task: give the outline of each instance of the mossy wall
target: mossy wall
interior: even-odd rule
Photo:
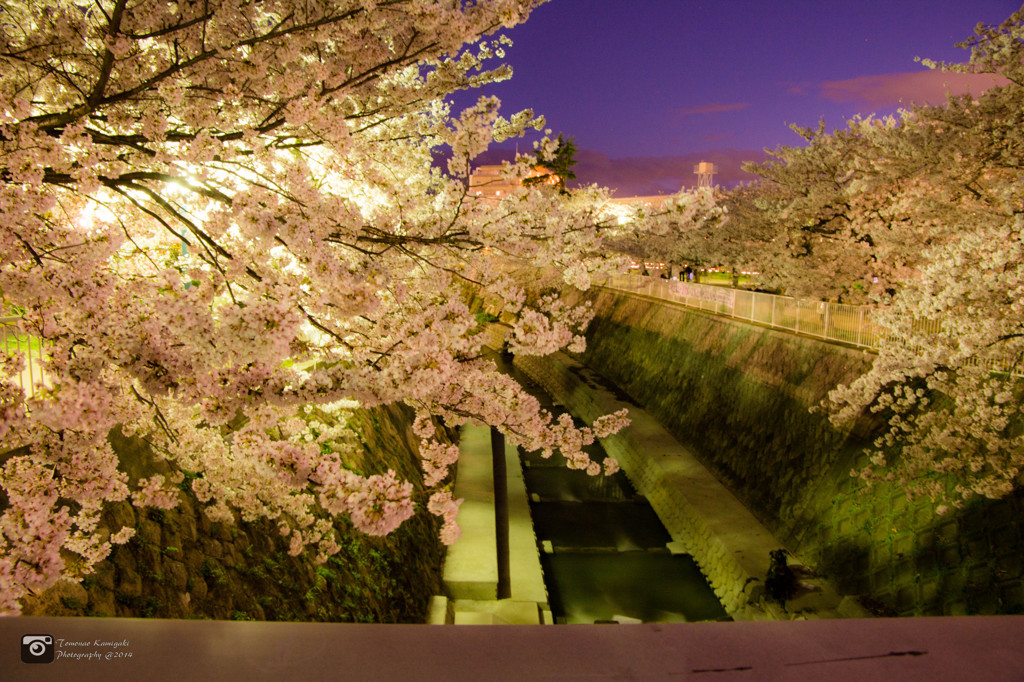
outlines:
[[[858,595],[878,614],[914,615],[1024,613],[1024,496],[1020,492],[1000,501],[978,500],[957,513],[938,518],[930,499],[908,500],[901,488],[884,484],[868,489],[848,472],[864,465],[863,450],[883,424],[869,416],[845,429],[836,429],[823,414],[810,412],[836,384],[852,381],[869,367],[874,356],[859,351],[640,298],[598,291],[588,295],[596,309],[582,361],[619,386],[655,416],[678,439],[694,448],[708,467],[791,549],[831,578],[844,593]]]
[[[287,539],[281,536],[274,521],[228,524],[209,522],[191,491],[182,493],[180,507],[167,511],[151,508],[135,509],[127,502],[114,504],[106,511],[104,521],[109,528],[134,525],[138,534],[124,546],[118,547],[81,584],[61,583],[37,598],[25,600],[24,615],[239,619],[252,620],[416,623],[425,621],[429,597],[441,591],[440,570],[443,551],[438,539],[436,518],[422,510],[388,537],[376,538],[354,531],[345,519],[336,522],[343,549],[325,564],[316,567],[308,555],[289,556]],[[365,445],[360,469],[368,474],[394,469],[402,478],[419,482],[417,440],[411,433],[412,411],[394,406],[356,412],[350,423]],[[143,440],[123,438],[115,429],[110,438],[125,467],[134,477],[168,472],[167,464],[154,462]]]

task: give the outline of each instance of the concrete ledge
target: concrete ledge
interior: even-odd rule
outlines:
[[[449,600],[444,595],[434,595],[430,600],[428,607],[428,614],[426,623],[430,625],[442,625],[451,623],[451,615],[449,605]]]
[[[548,600],[536,535],[533,526],[520,456],[516,447],[506,444],[506,462],[509,508],[510,581],[511,597],[515,601],[530,602],[546,607]]]
[[[448,549],[443,576],[448,597],[448,611],[454,614],[441,622],[461,624],[493,623],[536,624],[541,622],[541,611],[548,608],[548,599],[518,451],[512,445],[506,445],[506,471],[509,505],[509,576],[511,599],[497,601],[498,567],[497,563],[491,434],[489,426],[465,425],[460,432],[460,457],[453,495],[465,500],[460,507],[457,519],[463,531],[459,540]]]
[[[501,600],[455,600],[454,605],[454,624],[459,625],[485,624],[504,625],[536,625],[542,623],[540,605],[533,601],[522,601],[511,599]]]
[[[457,521],[462,530],[461,538],[448,548],[444,566],[443,579],[450,598],[478,600],[497,599],[498,574],[494,517],[493,473],[490,452],[490,429],[484,426],[464,425],[460,433],[460,456],[453,495],[464,500],[458,511]]]

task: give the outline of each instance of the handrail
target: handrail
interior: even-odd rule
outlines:
[[[812,301],[777,295],[718,286],[668,280],[654,277],[623,274],[612,276],[602,283],[604,287],[665,300],[697,309],[767,326],[773,328],[811,336],[875,351],[883,329],[873,322],[869,307],[821,301]]]
[[[39,386],[45,384],[42,344],[25,333],[19,325],[21,316],[0,317],[0,352],[8,356],[16,354],[21,355],[24,360],[24,367],[18,376],[18,384],[26,399],[34,397]]]
[[[815,337],[876,352],[887,331],[874,321],[875,307],[799,299],[792,297],[730,288],[724,286],[706,285],[631,274],[619,274],[610,277],[597,285],[607,288],[664,300],[701,310],[786,331]],[[1021,368],[1004,359],[968,359],[965,364],[984,367],[991,371],[1023,376],[1024,372]],[[916,331],[941,334],[941,321],[937,319],[918,319],[913,322]]]

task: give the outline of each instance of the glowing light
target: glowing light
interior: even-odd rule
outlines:
[[[97,220],[103,223],[109,223],[116,220],[115,215],[104,205],[94,200],[90,200],[76,217],[74,221],[77,227],[85,231],[91,231]]]

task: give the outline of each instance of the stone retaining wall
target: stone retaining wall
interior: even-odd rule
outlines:
[[[136,526],[137,536],[114,552],[80,583],[60,583],[37,598],[25,599],[24,615],[137,617],[360,622],[424,622],[429,598],[440,590],[441,551],[436,518],[422,511],[386,538],[374,538],[354,531],[345,519],[337,522],[342,551],[319,567],[307,556],[290,557],[287,542],[272,521],[230,524],[210,522],[192,493],[182,493],[179,507],[166,511],[153,508],[136,509],[126,502],[109,505],[103,521],[109,527]],[[366,447],[361,467],[367,474],[392,468],[408,480],[419,481],[417,439],[411,433],[412,414],[405,408],[389,407],[357,411],[350,423]],[[123,438],[116,429],[110,437],[123,466],[135,477],[170,471],[165,462],[154,462],[143,440]]]

